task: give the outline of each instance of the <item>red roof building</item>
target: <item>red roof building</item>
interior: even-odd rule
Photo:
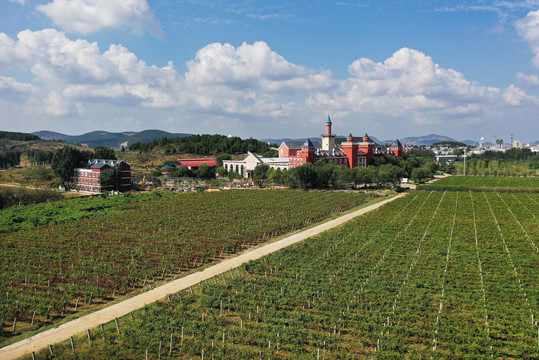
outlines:
[[[216,167],[217,163],[215,159],[211,158],[200,158],[196,159],[180,159],[176,160],[183,166],[187,166],[190,170],[195,169],[199,167],[201,165],[205,163],[207,166],[212,167]]]

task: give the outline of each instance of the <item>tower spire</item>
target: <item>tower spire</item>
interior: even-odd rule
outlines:
[[[327,151],[332,151],[335,147],[335,135],[333,135],[331,130],[332,124],[329,114],[328,115],[325,125],[326,125],[326,130],[325,134],[322,134],[322,150]]]

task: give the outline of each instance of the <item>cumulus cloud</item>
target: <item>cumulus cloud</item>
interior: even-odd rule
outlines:
[[[0,92],[4,91],[8,92],[23,93],[28,93],[37,92],[38,88],[28,83],[22,83],[11,77],[1,76],[0,74]]]
[[[446,124],[464,124],[485,121],[504,109],[537,105],[538,100],[514,85],[502,89],[482,86],[465,78],[463,74],[455,70],[442,68],[429,56],[417,50],[406,48],[398,50],[384,61],[378,63],[365,57],[356,60],[348,66],[349,76],[343,79],[334,78],[330,71],[313,69],[293,63],[274,51],[265,42],[244,43],[239,46],[218,43],[210,44],[199,50],[191,61],[187,61],[187,72],[179,74],[172,62],[160,67],[148,64],[124,46],[115,43],[102,51],[97,43],[79,39],[73,41],[60,31],[48,29],[40,31],[22,30],[15,40],[0,32],[0,69],[29,69],[34,81],[21,82],[10,76],[0,76],[0,91],[23,94],[29,98],[25,102],[13,101],[13,109],[25,106],[27,115],[56,117],[69,116],[90,118],[99,105],[132,112],[124,116],[134,116],[144,108],[169,111],[164,118],[169,118],[172,112],[181,111],[199,119],[229,124],[253,122],[266,122],[274,127],[289,125],[306,127],[321,120],[315,115],[331,113],[333,117],[351,120],[360,117],[399,119],[399,126],[438,126]],[[536,78],[522,74],[519,81],[538,82]],[[5,103],[10,97],[3,97]]]
[[[4,65],[8,65],[12,63],[14,56],[15,42],[8,36],[4,33],[0,33],[0,66]]]
[[[503,94],[503,98],[508,105],[513,106],[518,106],[525,102],[528,103],[532,103],[539,104],[539,99],[529,95],[523,90],[519,88],[512,84],[506,89]]]
[[[43,101],[42,106],[46,114],[53,116],[61,116],[66,114],[69,110],[69,105],[67,101],[56,91],[52,91]]]
[[[280,55],[272,51],[265,42],[257,42],[250,44],[244,43],[237,48],[229,44],[214,43],[207,46],[198,51],[194,59],[188,62],[188,71],[185,75],[185,88],[189,89],[184,98],[195,104],[202,111],[212,111],[222,114],[252,115],[258,117],[266,117],[289,116],[293,113],[296,106],[290,99],[298,94],[316,90],[320,91],[335,86],[336,82],[329,71],[315,71],[306,67],[293,64]]]
[[[518,73],[517,76],[518,81],[521,85],[529,87],[539,87],[539,76],[535,75],[526,75],[522,73]]]
[[[266,43],[261,41],[250,44],[244,43],[237,48],[229,44],[216,43],[208,45],[197,52],[195,59],[188,63],[189,70],[185,78],[190,84],[199,85],[210,84],[225,85],[229,87],[240,89],[258,89],[270,92],[276,92],[284,89],[303,90],[315,90],[331,87],[334,82],[329,71],[317,72],[311,69],[291,63],[280,55],[272,51]]]
[[[146,0],[53,0],[52,2],[42,5],[36,7],[38,11],[42,12],[51,18],[55,24],[70,32],[77,32],[85,34],[90,33],[105,28],[131,27],[133,32],[140,35],[146,32],[156,36],[161,36],[162,32],[159,21],[155,17],[151,9]]]
[[[40,31],[34,31],[26,30],[19,33],[16,42],[0,32],[0,54],[11,54],[0,58],[0,63],[15,65],[26,64],[39,82],[47,84],[49,88],[57,90],[54,96],[97,98],[102,100],[124,98],[134,98],[139,102],[151,107],[170,106],[174,104],[169,94],[178,83],[178,75],[172,62],[161,68],[156,66],[150,66],[120,45],[111,45],[107,51],[102,54],[96,42],[91,43],[84,40],[72,40],[66,37],[65,33],[52,29],[47,29]],[[49,113],[60,113],[60,111],[54,111]]]
[[[528,12],[526,17],[517,21],[515,25],[518,33],[525,41],[527,41],[535,54],[533,61],[534,67],[539,67],[539,10]]]
[[[318,93],[307,100],[307,105],[321,109],[328,109],[343,110],[347,113],[365,113],[376,112],[388,114],[392,116],[402,116],[423,113],[429,113],[432,119],[442,119],[449,114],[457,116],[475,115],[479,108],[488,106],[499,98],[499,89],[480,86],[469,81],[460,73],[451,69],[443,69],[428,56],[416,50],[404,48],[399,50],[383,62],[375,62],[369,59],[362,58],[355,61],[348,67],[351,77],[341,82],[339,88],[332,93]]]

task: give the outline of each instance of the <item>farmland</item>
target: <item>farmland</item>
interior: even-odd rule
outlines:
[[[513,192],[517,191],[522,192],[539,192],[539,177],[534,177],[484,176],[451,176],[439,180],[432,184],[428,185],[421,185],[416,188],[426,190],[469,191],[467,190],[475,191],[508,191]]]
[[[202,284],[192,292],[186,291],[118,320],[118,326],[111,322],[69,342],[55,345],[52,358],[122,359],[127,358],[264,358],[281,359],[422,358],[448,359],[461,358],[539,358],[539,342],[537,320],[539,313],[539,193],[527,193],[460,191],[417,191],[320,236],[247,264],[235,271]]]
[[[89,217],[109,215],[119,211],[119,207],[123,205],[155,199],[178,196],[178,193],[153,191],[153,192],[134,195],[132,194],[126,194],[110,196],[104,195],[72,199],[68,201],[47,202],[35,205],[15,206],[0,211],[0,232],[15,231],[22,229],[28,229],[49,224],[62,223]]]
[[[94,304],[101,304],[167,277],[173,277],[251,245],[321,220],[336,212],[351,208],[376,197],[372,194],[315,192],[232,190],[218,193],[184,194],[177,196],[123,204],[104,216],[94,216],[73,221],[68,219],[63,223],[4,233],[0,245],[1,258],[0,263],[0,310],[3,341],[26,330],[34,330]]]

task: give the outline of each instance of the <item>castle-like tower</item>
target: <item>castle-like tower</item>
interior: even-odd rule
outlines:
[[[342,149],[348,159],[348,167],[350,168],[354,168],[358,166],[359,147],[359,143],[355,142],[355,138],[350,133],[345,142],[342,143],[341,146]]]
[[[336,135],[331,133],[331,128],[332,124],[329,114],[326,123],[326,133],[321,135],[322,137],[322,151],[333,151],[334,148],[335,150],[335,141]]]

